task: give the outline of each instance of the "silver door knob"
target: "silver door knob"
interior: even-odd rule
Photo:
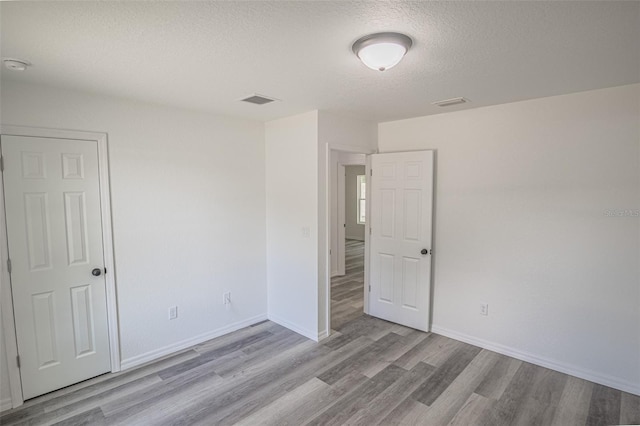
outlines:
[[[427,255],[428,254],[428,250],[425,248],[424,247],[421,251],[422,256],[423,255]]]
[[[91,272],[93,276],[97,276],[96,277],[101,275],[102,271],[100,268],[94,268]]]

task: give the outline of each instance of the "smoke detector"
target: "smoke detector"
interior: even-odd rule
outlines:
[[[29,61],[13,58],[3,58],[3,62],[5,67],[10,70],[17,71],[25,71],[28,67],[32,65]]]
[[[240,101],[258,105],[262,105],[270,103],[276,101],[278,101],[278,99],[265,96],[257,94],[254,94],[247,97],[240,100]]]
[[[471,102],[467,99],[462,97],[457,97],[455,98],[447,99],[434,102],[431,104],[441,107],[446,107]]]

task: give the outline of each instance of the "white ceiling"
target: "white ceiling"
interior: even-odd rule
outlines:
[[[71,88],[247,118],[267,120],[316,109],[325,109],[375,121],[384,121],[599,88],[640,82],[640,2],[633,2],[305,2],[1,2],[1,56],[23,58],[33,62],[33,68],[21,73],[2,71],[2,78]],[[381,31],[400,31],[414,38],[414,45],[400,65],[383,73],[368,70],[350,51],[351,43],[363,35]],[[241,103],[237,100],[255,92],[283,100],[265,107]],[[432,101],[459,96],[467,97],[473,103],[444,109],[430,105]]]

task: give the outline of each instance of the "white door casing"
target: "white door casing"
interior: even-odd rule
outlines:
[[[27,399],[95,376],[111,370],[107,308],[107,295],[104,272],[104,260],[100,185],[97,141],[87,141],[3,135],[1,140],[5,167],[4,182],[8,246],[12,269],[11,280],[17,342],[21,363],[20,369],[23,397]],[[98,277],[91,274],[96,268],[102,273]]]
[[[433,187],[433,151],[375,154],[371,156],[371,198],[369,203],[371,215],[370,276],[369,314],[387,320],[423,331],[429,331],[430,305]]]
[[[337,170],[338,175],[337,180],[338,183],[337,188],[337,231],[338,235],[337,242],[338,276],[344,276],[346,272],[345,267],[346,235],[345,237],[346,228],[345,205],[346,207],[345,192],[345,182],[346,170],[345,165],[339,163]]]

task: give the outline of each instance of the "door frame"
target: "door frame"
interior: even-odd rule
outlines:
[[[344,276],[346,273],[345,268],[346,238],[347,240],[346,231],[346,166],[364,166],[366,175],[366,164],[367,158],[365,154],[365,163],[345,162],[337,162],[337,203],[338,249],[337,257],[338,271],[337,276]],[[365,232],[367,230],[365,222]]]
[[[112,228],[107,133],[102,133],[8,125],[0,125],[0,134],[8,136],[20,136],[97,142],[100,192],[100,201],[103,248],[106,273],[105,277],[110,359],[112,374],[121,370],[121,364],[116,286]],[[0,287],[2,319],[2,331],[4,335],[4,345],[7,357],[12,408],[20,406],[24,403],[19,369],[16,360],[18,355],[17,340],[13,309],[12,291],[7,265],[8,245],[3,175],[0,173],[0,258],[1,262]]]
[[[324,234],[318,237],[324,239],[324,246],[326,250],[324,254],[325,264],[319,266],[323,268],[324,281],[319,283],[324,286],[325,302],[325,318],[324,331],[319,334],[319,339],[327,337],[331,334],[331,273],[330,269],[331,229],[331,207],[330,203],[331,183],[331,152],[334,151],[360,154],[364,154],[366,159],[365,170],[366,175],[370,176],[370,155],[376,153],[378,150],[363,147],[326,143],[324,155],[325,162],[324,167],[324,186],[328,189],[325,193],[324,208],[325,221],[324,226]],[[364,314],[368,313],[369,295],[368,289],[369,275],[369,220],[370,209],[367,209],[366,214],[365,233],[364,276]],[[366,185],[366,199],[370,200],[370,185]]]

